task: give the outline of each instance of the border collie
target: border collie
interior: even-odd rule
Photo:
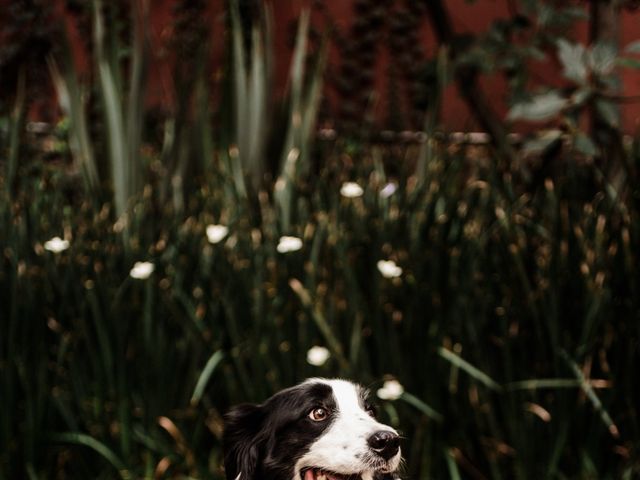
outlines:
[[[345,380],[312,378],[298,385],[279,392],[260,405],[240,405],[231,410],[225,417],[224,445],[225,449],[224,461],[227,480],[388,480],[400,478],[395,475],[401,461],[400,438],[395,430],[376,421],[374,408],[369,402],[367,389]]]

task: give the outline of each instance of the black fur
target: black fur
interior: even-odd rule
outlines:
[[[227,480],[235,480],[241,472],[241,480],[288,480],[292,478],[296,461],[306,453],[313,442],[331,425],[331,421],[323,422],[314,422],[308,418],[309,412],[314,408],[321,406],[329,411],[335,410],[336,403],[331,386],[320,383],[307,383],[284,390],[276,394],[261,405],[240,405],[229,412],[225,417],[225,429],[223,441],[225,452],[224,462]]]

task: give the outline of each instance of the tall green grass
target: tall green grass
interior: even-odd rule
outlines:
[[[637,144],[628,150],[628,167],[617,191],[582,155],[568,149],[553,175],[539,186],[491,156],[430,140],[428,149],[353,144],[343,139],[312,143],[321,79],[320,66],[304,74],[307,16],[300,20],[284,122],[278,174],[269,180],[258,157],[265,144],[263,128],[246,118],[263,118],[269,85],[262,80],[269,54],[264,32],[253,32],[251,61],[241,47],[237,19],[231,35],[238,92],[249,92],[231,103],[237,122],[216,137],[205,129],[176,140],[192,152],[211,151],[212,162],[202,161],[202,174],[189,179],[193,188],[165,196],[164,186],[179,170],[181,147],[152,145],[165,174],[152,174],[140,153],[142,104],[132,106],[114,85],[123,82],[105,49],[97,58],[104,123],[99,135],[110,145],[107,155],[93,151],[99,181],[92,188],[69,187],[65,172],[43,164],[34,172],[20,171],[18,162],[5,162],[0,181],[15,179],[15,190],[0,189],[0,478],[221,478],[222,415],[233,403],[262,400],[276,391],[310,376],[346,376],[375,389],[391,377],[401,382],[406,392],[396,401],[381,401],[381,419],[398,427],[405,437],[406,478],[631,479],[639,475],[639,393],[633,367],[639,360],[638,252],[640,224],[636,182]],[[75,160],[90,172],[92,141],[68,63],[51,67],[59,92],[77,95],[62,108],[71,118],[70,142]],[[316,344],[328,347],[332,357],[320,368],[306,363],[307,350]],[[208,241],[206,227],[213,224],[228,226],[229,234],[216,244]],[[284,234],[302,239],[300,250],[283,253],[277,248]],[[403,272],[389,279],[377,268],[380,260],[393,260]],[[136,262],[151,262],[155,268],[146,280],[130,275]],[[44,247],[56,235],[70,242],[68,248],[56,253]],[[347,181],[359,183],[361,196],[347,197],[340,192]],[[141,67],[131,69],[128,91],[139,89]],[[100,2],[93,2],[96,43],[100,42]],[[209,98],[205,84],[200,84],[199,98]],[[126,236],[122,235],[122,212],[127,214]],[[211,117],[204,107],[196,118]]]
[[[300,195],[294,228],[303,240],[302,250],[279,254],[279,207],[274,199],[262,198],[259,224],[230,203],[220,182],[233,184],[232,178],[215,176],[194,193],[183,218],[152,216],[150,201],[141,201],[133,210],[128,248],[124,248],[107,210],[95,210],[90,200],[71,206],[58,189],[59,173],[45,170],[41,179],[23,187],[21,199],[2,211],[3,268],[0,276],[2,313],[2,398],[3,478],[64,476],[90,478],[133,478],[181,474],[197,478],[220,478],[221,415],[233,402],[261,400],[279,389],[312,375],[346,375],[377,389],[388,376],[398,379],[407,391],[398,401],[382,401],[382,418],[400,428],[406,437],[407,478],[624,478],[636,476],[638,390],[631,366],[638,360],[638,298],[636,294],[637,210],[630,201],[597,192],[589,198],[578,180],[567,176],[534,191],[469,162],[462,154],[449,156],[441,149],[428,165],[432,176],[422,187],[411,172],[398,176],[399,190],[387,199],[380,196],[381,184],[370,150],[361,150],[357,169],[351,174],[365,190],[360,198],[340,196],[342,167],[327,168],[312,190]],[[324,367],[312,367],[304,359],[312,345],[326,345],[333,355]],[[223,221],[231,229],[228,237],[215,245],[207,241],[205,226]],[[380,259],[393,259],[403,270],[400,278],[386,279],[375,266]],[[147,280],[132,279],[130,271],[136,261],[152,261],[156,269]],[[60,234],[70,241],[69,249],[56,254],[43,249],[43,241]],[[336,144],[325,159],[346,155]]]

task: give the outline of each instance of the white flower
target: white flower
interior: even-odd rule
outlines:
[[[216,225],[212,224],[207,226],[206,230],[206,234],[209,242],[213,244],[219,243],[222,240],[228,235],[229,230],[227,226],[221,225]]]
[[[297,237],[289,236],[282,236],[279,240],[277,247],[277,251],[280,253],[284,253],[296,251],[302,249],[303,243],[301,239]]]
[[[56,236],[49,240],[45,242],[44,247],[45,249],[54,253],[59,253],[69,248],[70,244],[69,241],[61,239],[61,238]]]
[[[130,277],[137,279],[147,279],[155,269],[155,265],[150,262],[136,262],[130,272]]]
[[[396,380],[389,380],[384,383],[382,388],[377,390],[377,395],[380,399],[387,400],[396,400],[401,397],[404,392],[404,387]]]
[[[362,187],[358,184],[354,182],[345,182],[341,187],[340,192],[342,196],[349,198],[354,198],[359,197],[363,195],[363,191]]]
[[[402,268],[397,265],[394,261],[388,260],[381,260],[377,262],[377,267],[381,274],[386,278],[395,278],[400,276],[403,272]]]
[[[381,190],[379,194],[383,198],[388,198],[394,194],[397,190],[399,186],[395,183],[391,182],[385,185]]]
[[[320,346],[314,346],[308,350],[307,355],[307,362],[314,366],[320,366],[324,365],[330,356],[330,352],[327,348]]]

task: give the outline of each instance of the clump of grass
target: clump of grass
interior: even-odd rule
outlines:
[[[126,249],[106,205],[96,211],[90,201],[72,205],[57,189],[56,172],[48,172],[2,213],[2,228],[3,267],[0,279],[3,310],[2,411],[5,476],[56,471],[70,475],[135,477],[160,472],[219,479],[221,415],[232,403],[262,398],[309,375],[347,375],[374,387],[387,375],[399,379],[408,393],[395,402],[384,402],[384,415],[398,424],[411,441],[405,446],[408,474],[417,477],[481,474],[490,478],[597,475],[600,479],[632,474],[638,428],[634,418],[637,396],[627,365],[637,359],[636,296],[630,295],[637,276],[633,267],[636,210],[622,197],[574,198],[575,185],[569,177],[531,192],[515,180],[496,180],[491,168],[466,168],[467,158],[439,149],[428,165],[433,177],[420,183],[411,171],[394,179],[400,186],[390,197],[381,196],[381,163],[392,161],[384,153],[363,149],[358,169],[349,175],[363,187],[362,196],[341,196],[341,168],[324,170],[314,189],[300,195],[294,230],[302,240],[302,249],[279,254],[279,206],[274,199],[262,198],[260,222],[237,211],[212,176],[194,195],[184,216],[151,217],[152,204],[143,197],[133,210]],[[306,351],[315,344],[328,345],[333,355],[324,367],[306,364]],[[206,226],[224,222],[230,232],[216,244],[207,239]],[[152,262],[156,267],[147,279],[132,278],[131,269],[136,261]],[[56,254],[44,248],[44,242],[57,234],[69,240],[69,248]],[[398,277],[386,278],[376,265],[380,259],[392,260],[403,270]],[[328,157],[347,155],[337,143]],[[521,192],[512,200],[504,191]]]

